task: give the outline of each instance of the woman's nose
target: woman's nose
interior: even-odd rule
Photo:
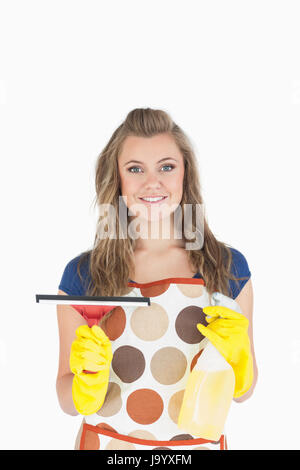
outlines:
[[[145,179],[145,185],[148,186],[153,186],[160,185],[160,175],[154,172],[148,172]]]

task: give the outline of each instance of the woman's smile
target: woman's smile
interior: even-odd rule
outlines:
[[[150,196],[146,198],[139,198],[142,202],[143,203],[147,205],[154,205],[154,204],[158,205],[167,199],[168,196],[156,197],[150,197]]]

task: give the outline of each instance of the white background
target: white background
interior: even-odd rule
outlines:
[[[58,404],[55,386],[58,362],[58,332],[55,306],[35,304],[36,293],[56,293],[65,266],[69,260],[93,245],[97,213],[93,208],[95,163],[99,153],[130,110],[140,106],[165,109],[190,137],[199,161],[201,181],[208,222],[216,237],[243,252],[249,264],[254,290],[254,339],[259,372],[259,379],[253,396],[243,403],[233,403],[227,425],[230,449],[299,449],[300,340],[299,293],[299,205],[300,54],[299,1],[202,1],[196,0],[22,1],[7,0],[0,3],[0,55],[1,247],[0,400],[1,449],[72,449],[81,418],[64,414]]]

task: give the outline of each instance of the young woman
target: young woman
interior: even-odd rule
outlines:
[[[257,374],[252,334],[253,293],[248,264],[244,256],[236,249],[217,240],[210,230],[202,210],[200,217],[196,208],[203,207],[196,157],[187,136],[165,111],[148,109],[133,109],[116,130],[99,156],[96,167],[96,190],[99,209],[105,205],[116,210],[110,212],[115,217],[114,236],[103,236],[103,212],[99,216],[93,249],[82,253],[67,264],[60,283],[58,294],[77,295],[125,296],[132,295],[151,297],[151,306],[128,310],[118,307],[103,315],[92,335],[78,334],[79,327],[87,324],[82,307],[58,306],[57,311],[60,341],[60,350],[57,389],[60,406],[68,414],[77,416],[79,407],[74,404],[74,382],[79,376],[86,381],[83,364],[77,377],[75,366],[71,371],[72,355],[78,345],[91,345],[102,354],[105,343],[106,379],[100,369],[95,369],[103,383],[101,406],[92,412],[86,412],[77,439],[75,448],[96,449],[138,449],[142,448],[197,449],[227,449],[226,439],[223,434],[218,442],[207,441],[183,432],[176,425],[188,376],[202,351],[205,337],[213,334],[221,344],[218,326],[220,311],[216,309],[214,321],[208,325],[203,308],[210,304],[211,294],[218,292],[236,301],[248,321],[240,341],[241,356],[246,357],[244,345],[249,342],[246,365],[232,364],[239,382],[243,382],[234,400],[241,402],[250,397],[256,384]],[[185,229],[187,220],[198,243],[193,244]],[[230,314],[222,318],[223,326],[232,325]],[[162,224],[168,222],[170,229],[167,237]],[[89,397],[89,387],[85,381],[83,394]],[[192,209],[190,213],[184,211],[187,203]],[[200,331],[199,324],[209,327]]]

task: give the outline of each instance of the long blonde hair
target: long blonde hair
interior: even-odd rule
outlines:
[[[114,296],[125,295],[130,290],[128,287],[129,273],[135,271],[133,259],[135,240],[130,237],[120,238],[122,226],[119,222],[119,212],[120,180],[118,168],[118,159],[125,139],[129,136],[151,137],[161,133],[167,133],[173,137],[184,159],[184,170],[183,193],[181,203],[182,215],[184,204],[191,204],[193,217],[192,225],[193,231],[197,230],[194,221],[196,219],[195,208],[197,204],[203,205],[196,157],[189,139],[179,126],[173,122],[171,118],[165,111],[148,108],[138,108],[129,112],[123,123],[115,130],[107,144],[97,159],[95,180],[96,190],[95,205],[108,204],[114,206],[116,219],[116,238],[99,238],[98,233],[102,218],[99,215],[93,248],[82,253],[77,267],[77,271],[82,281],[80,269],[81,264],[88,259],[90,281],[85,295]],[[204,239],[202,248],[187,250],[188,259],[191,267],[202,275],[207,289],[210,294],[215,291],[221,292],[226,295],[230,295],[229,280],[234,280],[238,285],[238,281],[247,277],[237,278],[231,273],[232,254],[229,245],[217,240],[211,231],[204,215],[203,217]],[[182,230],[183,239],[187,242],[192,242],[186,239]]]

